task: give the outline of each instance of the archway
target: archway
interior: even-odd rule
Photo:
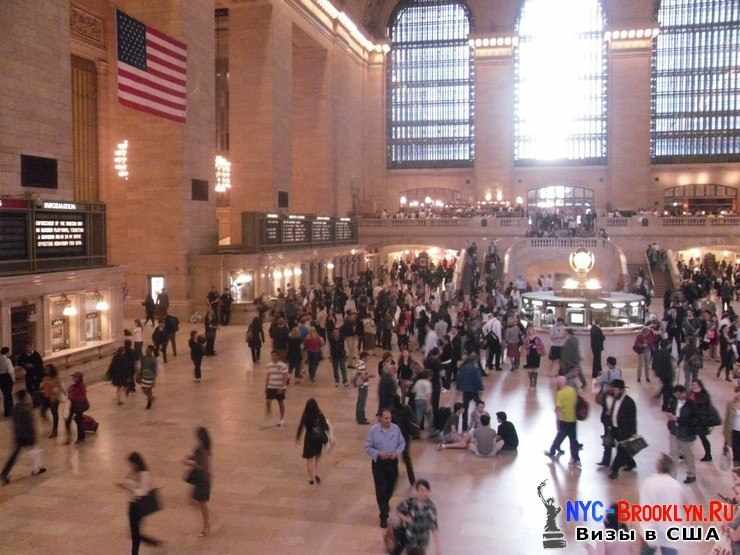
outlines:
[[[687,212],[695,214],[718,214],[734,212],[737,206],[737,188],[715,184],[692,184],[688,185],[670,187],[664,190],[664,209],[677,215]]]

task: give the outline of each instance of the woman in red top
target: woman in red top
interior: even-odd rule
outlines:
[[[315,327],[311,327],[308,335],[304,340],[304,349],[307,353],[309,377],[310,377],[311,381],[315,380],[315,376],[321,359],[322,349],[324,341],[319,335]]]
[[[67,443],[71,442],[71,434],[70,430],[72,418],[74,419],[77,427],[77,438],[76,443],[82,443],[85,439],[85,433],[83,427],[83,413],[89,409],[89,403],[86,394],[86,388],[84,384],[82,372],[75,372],[72,376],[73,382],[68,389],[68,396],[70,403],[70,407],[69,414],[65,421],[65,425],[67,433]]]

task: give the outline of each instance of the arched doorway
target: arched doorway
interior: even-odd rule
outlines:
[[[594,208],[594,195],[593,190],[581,186],[559,185],[552,185],[533,189],[529,189],[527,197],[527,206],[529,211],[545,211],[563,213],[572,213],[576,214],[585,212]]]

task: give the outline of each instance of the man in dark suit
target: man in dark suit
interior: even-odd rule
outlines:
[[[609,394],[612,399],[609,415],[608,434],[615,442],[617,449],[616,455],[611,465],[609,479],[616,479],[621,468],[632,471],[636,466],[635,461],[619,443],[637,434],[637,420],[636,405],[633,399],[625,393],[625,382],[620,379],[613,379],[609,385]],[[608,459],[606,453],[602,464]],[[609,458],[611,454],[611,448],[609,448]]]
[[[591,324],[590,337],[591,349],[593,354],[592,377],[597,378],[602,371],[602,355],[604,348],[605,337],[602,330],[598,324],[595,322]]]

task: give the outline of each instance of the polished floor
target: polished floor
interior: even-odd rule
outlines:
[[[90,386],[91,414],[100,421],[100,431],[81,448],[43,439],[48,473],[31,479],[28,455],[22,455],[8,486],[0,489],[0,553],[19,555],[49,553],[86,555],[129,552],[125,496],[113,485],[127,472],[125,456],[136,449],[147,459],[166,508],[146,521],[145,529],[168,543],[162,552],[172,554],[383,554],[369,463],[362,447],[367,428],[354,424],[355,389],[334,388],[328,361],[322,362],[317,385],[290,386],[286,428],[265,425],[263,402],[264,372],[250,363],[242,327],[232,326],[220,329],[216,357],[206,360],[204,382],[195,384],[184,343],[188,326],[183,326],[180,357],[170,359],[157,383],[155,407],[146,412],[141,392],[119,407],[108,384]],[[640,480],[651,474],[657,455],[669,447],[665,419],[652,395],[657,384],[636,384],[633,353],[616,353],[625,363],[629,392],[638,402],[639,429],[651,445],[638,456],[638,470],[611,481],[595,466],[601,455],[599,436],[601,429],[596,412],[578,428],[584,446],[582,471],[567,468],[567,455],[553,465],[542,453],[554,434],[552,382],[543,371],[537,390],[528,390],[523,371],[496,373],[485,380],[485,396],[490,413],[504,409],[518,428],[521,444],[518,456],[481,460],[464,451],[437,451],[431,442],[414,442],[413,455],[417,476],[429,479],[439,511],[441,548],[443,554],[543,554],[542,539],[545,512],[535,492],[539,482],[548,478],[547,490],[563,504],[566,499],[637,500]],[[214,439],[214,487],[212,495],[212,536],[199,539],[199,516],[190,505],[181,462],[193,447],[192,430],[199,425],[207,425]],[[314,396],[336,428],[337,447],[322,459],[321,486],[309,486],[294,433],[305,400]],[[721,430],[712,433],[715,463],[698,463],[698,482],[686,488],[687,502],[702,502],[720,492],[731,493],[731,474],[720,470]],[[731,385],[713,378],[713,362],[704,376],[722,413]],[[9,424],[0,423],[0,450],[4,455],[10,444]],[[561,553],[585,553],[572,539],[573,528],[565,525],[569,545]],[[402,468],[394,504],[410,490]],[[703,544],[680,550],[682,554],[713,553],[711,545]],[[375,387],[371,387],[368,416],[376,405]],[[39,422],[42,435],[49,424]],[[143,546],[142,553],[155,552]]]

